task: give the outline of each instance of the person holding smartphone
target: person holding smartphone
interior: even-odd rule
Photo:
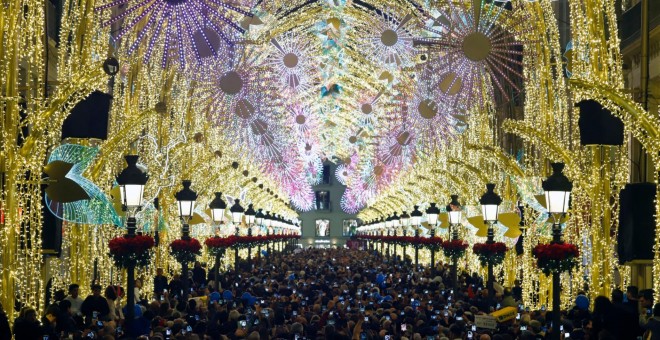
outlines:
[[[656,340],[660,339],[660,303],[656,303],[651,311],[652,314],[650,315],[648,320],[643,327],[644,333],[643,339],[647,339]]]

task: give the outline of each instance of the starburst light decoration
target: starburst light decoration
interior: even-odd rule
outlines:
[[[184,67],[191,62],[201,62],[203,58],[215,56],[225,48],[234,44],[245,31],[237,22],[244,16],[251,17],[249,1],[238,4],[229,1],[217,0],[113,0],[95,8],[96,12],[107,10],[111,13],[109,19],[104,22],[103,27],[120,23],[121,27],[113,38],[116,42],[126,37],[126,52],[130,55],[142,47],[143,60],[148,63],[153,56],[160,56],[162,67],[166,67],[171,56],[176,56],[179,65]]]
[[[368,58],[378,65],[383,65],[389,68],[398,68],[412,65],[414,52],[413,43],[413,37],[409,31],[412,27],[411,23],[412,15],[408,14],[400,20],[391,14],[383,14],[378,20],[370,21],[364,23],[369,31],[368,36],[363,40],[362,49]]]
[[[457,103],[448,104],[447,95],[435,87],[435,78],[433,74],[427,73],[417,81],[417,88],[414,94],[410,95],[408,100],[402,100],[399,108],[402,118],[411,123],[411,130],[415,132],[418,142],[418,148],[420,152],[427,152],[443,146],[443,144],[451,140],[457,132],[455,125],[459,122],[454,116],[459,113]]]
[[[447,12],[437,12],[435,16],[427,14],[428,22],[424,29],[431,36],[416,39],[416,44],[428,47],[433,56],[426,64],[427,71],[437,75],[435,85],[446,94],[450,93],[461,100],[463,106],[469,109],[476,105],[481,105],[488,100],[495,100],[494,88],[498,89],[501,96],[506,100],[510,100],[509,89],[521,92],[522,68],[522,58],[525,54],[525,46],[532,42],[523,39],[532,29],[525,19],[530,17],[519,11],[514,13],[506,9],[502,3],[485,5],[485,0],[472,0],[472,6],[468,8],[468,2],[447,2],[448,8]]]
[[[272,128],[277,122],[274,111],[280,101],[275,80],[269,69],[255,55],[253,50],[232,49],[222,56],[221,60],[207,59],[191,73],[197,82],[199,104],[212,122],[226,131],[230,138],[238,143],[247,144],[251,150],[259,147],[268,148],[266,154],[278,154],[273,149],[278,142]]]
[[[304,93],[312,87],[317,77],[317,71],[315,68],[315,60],[312,56],[308,42],[304,39],[297,39],[299,36],[288,33],[277,39],[271,39],[272,50],[268,61],[271,67],[275,71],[281,87],[286,95],[294,95]]]

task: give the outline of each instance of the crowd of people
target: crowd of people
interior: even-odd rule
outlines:
[[[120,287],[92,285],[92,294],[83,299],[78,294],[79,286],[72,283],[67,294],[58,292],[40,320],[34,308],[23,308],[10,333],[0,317],[0,338],[32,339],[187,339],[350,339],[361,340],[416,339],[546,339],[551,332],[559,332],[564,339],[660,339],[660,304],[653,305],[653,291],[628,287],[627,291],[615,290],[610,298],[602,296],[595,299],[593,306],[584,294],[578,295],[572,308],[563,312],[561,325],[552,325],[550,312],[544,307],[533,311],[521,303],[521,287],[487,289],[480,276],[463,273],[455,283],[448,266],[415,268],[410,260],[389,261],[376,252],[344,249],[299,249],[294,252],[277,254],[241,264],[238,270],[224,272],[216,279],[197,262],[189,278],[190,291],[184,293],[181,278],[175,274],[170,281],[159,268],[150,293],[139,281],[136,287],[135,319],[128,323],[123,316],[127,313],[119,305],[124,292]],[[513,314],[494,325],[479,324],[480,316],[503,308],[516,309]]]

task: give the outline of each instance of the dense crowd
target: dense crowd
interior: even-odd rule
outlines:
[[[98,284],[92,287],[92,294],[84,299],[78,295],[79,286],[72,283],[67,296],[62,292],[55,293],[55,303],[47,307],[43,316],[39,319],[34,309],[23,307],[11,330],[16,340],[27,339],[177,339],[366,339],[545,339],[551,331],[559,331],[564,339],[648,339],[660,339],[660,303],[652,307],[653,291],[628,287],[627,293],[615,289],[610,298],[601,296],[595,299],[592,310],[588,298],[582,294],[578,295],[572,308],[562,313],[562,322],[556,329],[546,308],[532,310],[521,303],[521,288],[517,286],[505,289],[496,284],[494,291],[489,291],[480,277],[463,273],[454,285],[448,266],[439,265],[435,268],[414,268],[410,261],[389,261],[375,252],[340,249],[308,249],[243,263],[238,271],[223,272],[218,278],[219,290],[215,290],[215,278],[198,262],[191,271],[189,292],[183,292],[181,278],[176,275],[169,281],[160,269],[153,281],[153,289],[146,289],[141,282],[137,282],[135,320],[127,324],[119,304],[124,293],[120,287],[110,286],[104,290]],[[506,307],[515,308],[515,315],[497,323],[493,329],[483,328],[475,319]],[[0,312],[0,340],[11,337],[5,313]]]

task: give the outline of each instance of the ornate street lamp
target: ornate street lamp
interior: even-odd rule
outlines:
[[[127,214],[127,235],[124,237],[131,238],[135,237],[136,225],[137,224],[135,216],[136,212],[140,210],[142,206],[144,187],[148,179],[148,175],[137,166],[139,156],[135,155],[125,155],[127,166],[116,178],[120,190],[122,206]],[[133,323],[135,309],[135,265],[134,261],[129,261],[127,268],[127,286],[128,290],[127,295],[127,322]]]
[[[215,198],[210,202],[209,206],[211,213],[212,220],[215,225],[215,231],[216,237],[220,237],[220,226],[223,221],[226,207],[227,207],[226,202],[222,198],[222,192],[215,192]],[[216,290],[220,289],[219,288],[219,283],[218,276],[219,278],[220,256],[220,252],[218,252],[216,256],[214,268],[214,281],[216,286]]]
[[[563,173],[564,163],[551,163],[553,171],[552,175],[542,182],[542,187],[545,193],[547,209],[552,218],[553,243],[562,243],[562,238],[561,219],[568,210],[572,188],[572,183]],[[553,271],[552,277],[553,281],[553,320],[552,339],[560,339],[559,324],[560,326],[560,292],[561,288],[560,281],[560,271]]]
[[[227,207],[226,202],[222,198],[222,192],[216,192],[214,199],[210,202],[209,207],[211,211],[211,216],[216,228],[216,235],[219,235],[220,229],[220,225],[223,221],[226,207]]]
[[[427,221],[428,223],[431,227],[431,236],[435,236],[435,229],[437,225],[438,217],[440,213],[439,209],[436,205],[436,203],[430,203],[430,207],[426,209]]]
[[[460,226],[462,218],[462,207],[458,200],[458,195],[451,195],[451,202],[447,205],[446,209],[448,213],[449,219],[450,233],[453,241],[454,240],[458,239],[458,226]]]
[[[235,233],[238,237],[239,230],[239,227],[242,222],[242,220],[243,214],[245,210],[240,204],[240,200],[235,198],[234,203],[230,208],[230,211],[232,222],[235,226]]]
[[[249,204],[247,209],[244,214],[245,216],[246,223],[248,226],[248,235],[251,235],[251,231],[250,228],[255,222],[256,216],[256,212],[253,207],[253,204]]]
[[[446,209],[448,213],[449,219],[449,223],[450,233],[452,240],[458,240],[458,228],[460,227],[462,218],[462,207],[458,200],[458,195],[451,195],[451,202],[447,205]],[[452,279],[455,285],[458,283],[457,272],[457,258],[453,258],[452,262],[451,273]]]
[[[405,228],[409,227],[411,223],[411,219],[410,215],[408,215],[406,211],[403,211],[400,217],[400,223],[403,228]]]
[[[183,189],[175,194],[179,210],[179,216],[183,222],[182,235],[182,240],[190,240],[189,231],[189,226],[188,222],[194,213],[194,208],[197,197],[197,193],[190,189],[191,184],[191,180],[182,180]],[[188,287],[189,283],[188,276],[188,263],[184,261],[182,264],[182,289],[183,287],[182,297],[184,301],[188,293]]]
[[[387,236],[390,236],[391,234],[393,223],[393,219],[391,215],[388,215],[385,219],[385,227],[387,231]],[[391,248],[391,244],[389,241],[387,244],[387,254],[389,258],[391,255],[390,246]]]
[[[255,216],[255,223],[259,226],[261,227],[265,225],[264,224],[265,214],[263,213],[263,209],[258,209],[258,210]]]
[[[489,183],[486,185],[487,191],[480,199],[484,221],[488,226],[487,243],[491,244],[494,243],[494,224],[497,223],[499,206],[502,201],[501,197],[494,192],[495,184]],[[490,294],[494,294],[493,289],[494,283],[493,270],[493,266],[491,262],[488,263],[488,279],[487,284]]]
[[[267,236],[271,235],[272,215],[271,217],[270,211],[267,211],[263,219],[263,223],[266,228],[266,234]],[[267,254],[268,254],[267,258],[267,262],[269,262],[272,249],[271,242],[268,242],[267,247]]]
[[[252,236],[252,229],[255,219],[256,215],[256,211],[253,208],[253,204],[249,204],[247,209],[244,214],[246,222],[248,229],[248,236]],[[251,258],[251,247],[248,247],[248,260],[252,259]],[[260,246],[258,250],[259,252],[260,250]]]
[[[416,228],[420,227],[422,221],[423,213],[419,210],[419,206],[415,205],[413,210],[410,215],[411,225]]]
[[[440,211],[436,204],[437,203],[430,203],[430,207],[426,209],[427,221],[431,230],[430,235],[431,237],[435,237],[435,232]],[[431,251],[431,264],[432,268],[435,268],[435,251]]]
[[[234,203],[230,209],[231,216],[235,229],[235,235],[239,237],[239,227],[242,221],[242,217],[244,212],[244,208],[240,204],[239,199],[234,199]],[[239,262],[239,256],[238,247],[235,250],[235,269],[238,270]]]

